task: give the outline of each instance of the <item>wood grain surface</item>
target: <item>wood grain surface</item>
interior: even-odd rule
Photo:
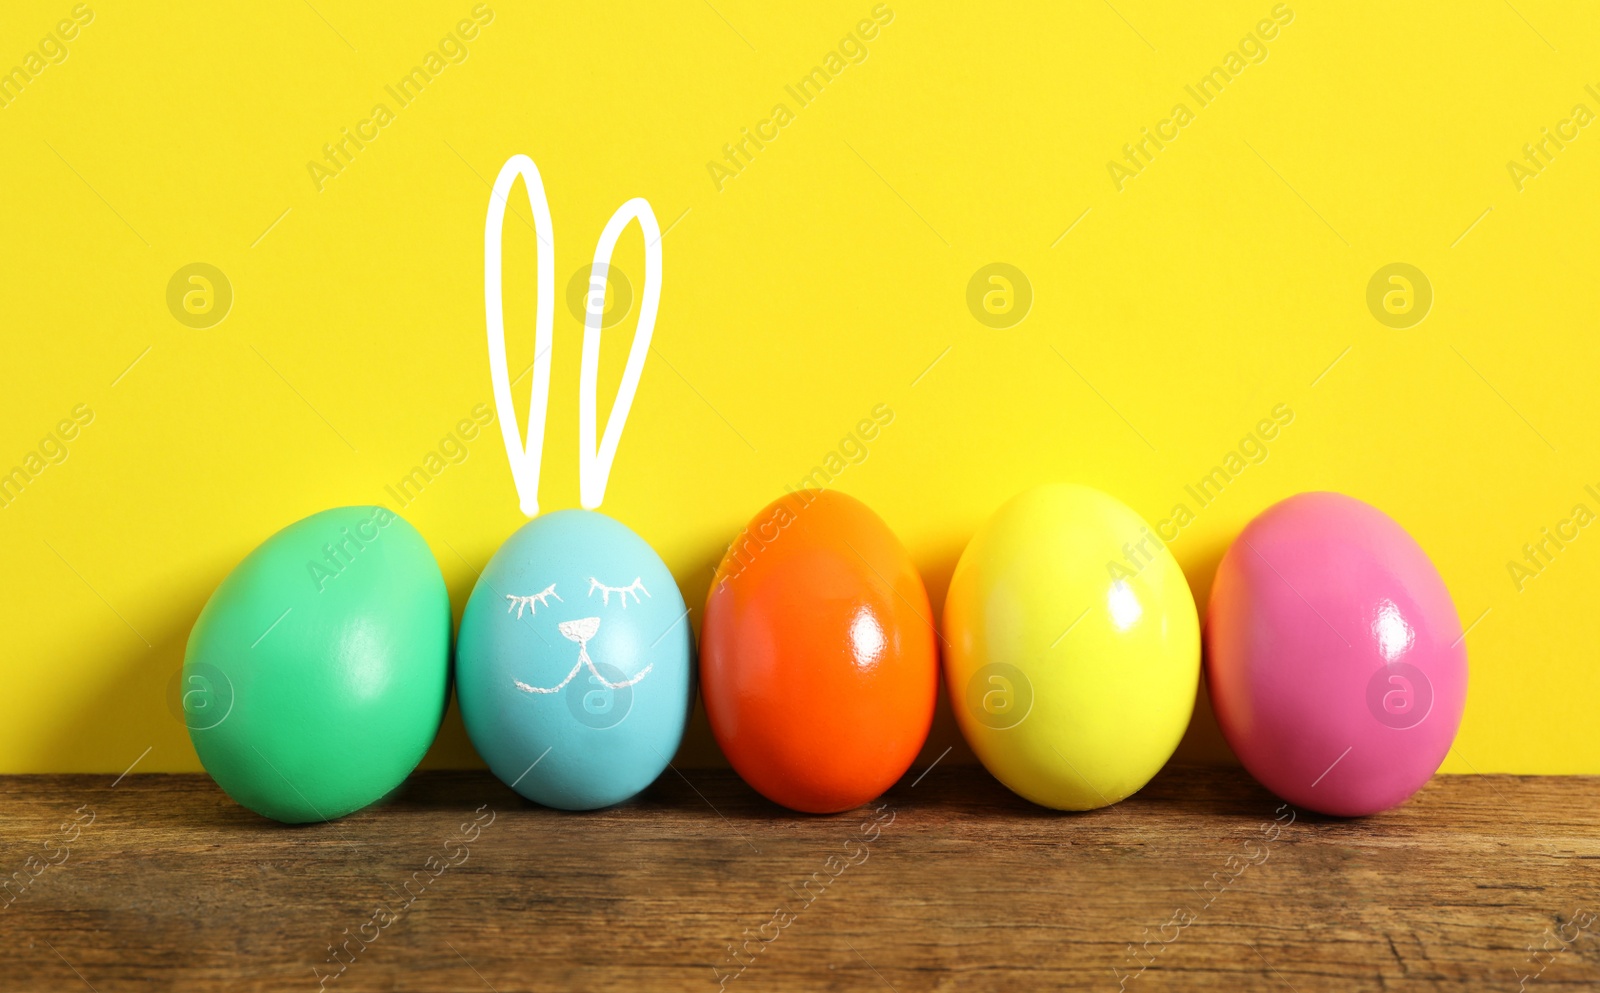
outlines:
[[[1401,809],[1360,821],[1333,820],[1287,809],[1236,769],[1171,768],[1128,802],[1084,815],[1047,812],[1015,797],[978,769],[938,765],[911,775],[874,806],[830,817],[795,816],[759,798],[727,770],[672,770],[633,804],[585,815],[531,806],[485,773],[421,773],[385,803],[332,824],[285,828],[237,807],[203,775],[24,776],[0,778],[0,857],[11,880],[0,916],[0,990],[400,990],[859,991],[992,990],[1271,991],[1600,989],[1600,779],[1442,776]]]

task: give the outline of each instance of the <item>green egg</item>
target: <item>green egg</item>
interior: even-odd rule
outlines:
[[[418,764],[438,731],[449,693],[450,605],[441,572],[425,541],[410,524],[383,507],[361,506],[331,509],[300,520],[266,539],[227,576],[201,612],[187,644],[181,687],[183,716],[203,766],[225,792],[241,805],[273,819],[293,823],[331,820],[362,808],[395,789]]]

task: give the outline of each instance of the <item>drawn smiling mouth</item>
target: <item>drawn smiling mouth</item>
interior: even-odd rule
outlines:
[[[559,622],[557,626],[561,634],[569,640],[577,643],[579,647],[577,662],[561,682],[552,688],[536,687],[518,680],[512,680],[518,689],[527,693],[554,694],[565,688],[585,666],[599,683],[609,689],[615,690],[633,686],[645,678],[653,667],[653,663],[649,664],[635,676],[622,682],[610,682],[599,672],[587,651],[587,644],[598,632],[600,625],[600,617],[589,617]]]

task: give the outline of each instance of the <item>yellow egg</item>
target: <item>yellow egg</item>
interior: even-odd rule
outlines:
[[[946,677],[957,720],[970,747],[993,775],[1025,799],[1055,809],[1084,810],[1109,805],[1137,791],[1157,773],[1176,748],[1192,714],[1200,670],[1199,622],[1193,597],[1182,571],[1161,540],[1132,509],[1101,491],[1079,485],[1051,484],[1022,493],[1000,509],[973,537],[956,567],[945,603]]]

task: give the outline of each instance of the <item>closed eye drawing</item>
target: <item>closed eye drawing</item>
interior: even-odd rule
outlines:
[[[555,593],[555,584],[553,583],[538,593],[527,596],[521,596],[510,594],[505,595],[508,605],[508,613],[515,609],[517,619],[521,619],[525,608],[532,614],[537,615],[537,609],[535,605],[548,607],[548,601],[552,596],[559,602],[564,602],[560,596]]]
[[[614,594],[620,594],[621,606],[626,607],[628,594],[632,594],[635,602],[640,602],[640,595],[641,591],[646,597],[651,595],[642,583],[642,578],[638,577],[629,585],[622,587],[609,586],[601,582],[597,578],[591,577],[589,596],[593,596],[596,591],[601,592],[603,605],[609,606],[609,597]]]

